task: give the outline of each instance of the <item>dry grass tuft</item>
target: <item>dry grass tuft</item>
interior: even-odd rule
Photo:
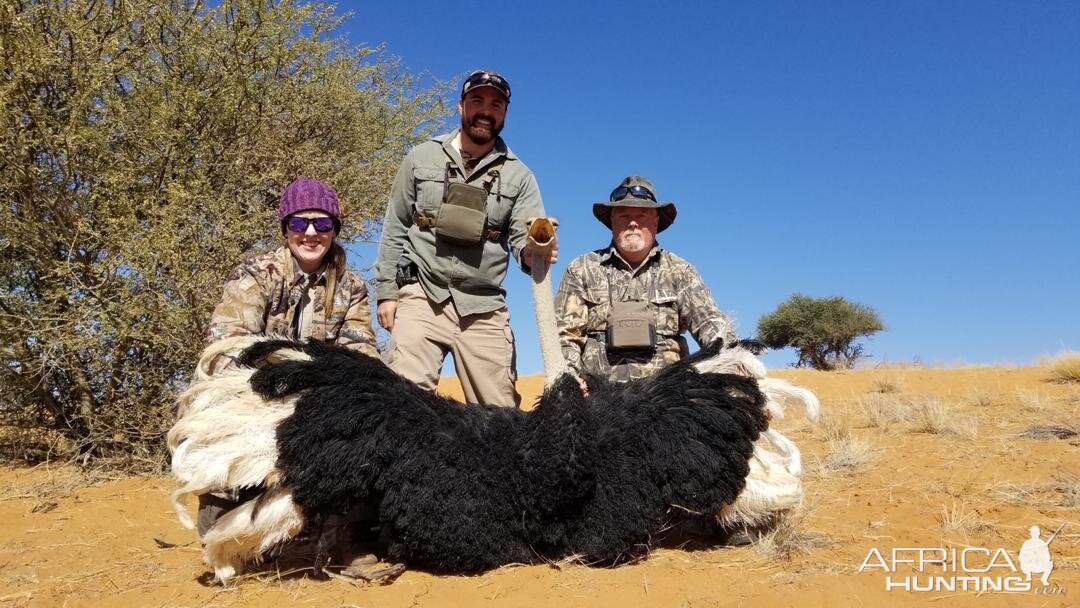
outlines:
[[[1017,435],[1019,438],[1043,441],[1066,439],[1077,437],[1080,433],[1080,426],[1075,424],[1063,423],[1051,423],[1049,424],[1039,424],[1031,426],[1024,432]]]
[[[22,498],[34,498],[40,507],[53,499],[66,497],[79,489],[107,481],[108,479],[95,470],[80,469],[74,466],[43,464],[21,470],[27,475],[22,482],[8,487],[0,487],[0,501]]]
[[[972,416],[963,416],[955,419],[953,424],[950,429],[950,433],[964,439],[973,440],[977,438],[979,434],[979,424],[978,419]]]
[[[834,442],[848,439],[852,437],[853,422],[850,416],[828,415],[821,418],[818,424],[821,434],[826,442]]]
[[[826,534],[805,529],[805,514],[797,514],[782,518],[774,528],[761,536],[754,545],[754,550],[765,555],[785,560],[801,554],[808,554],[815,549],[831,546],[836,542],[833,538]]]
[[[1069,383],[1080,383],[1080,353],[1074,352],[1066,352],[1055,357],[1049,362],[1047,371],[1048,375],[1047,379],[1052,382]]]
[[[872,368],[879,370],[888,370],[893,369],[897,370],[918,369],[926,369],[927,365],[922,361],[921,357],[915,356],[910,362],[898,361],[890,361],[886,357],[876,363]]]
[[[937,397],[931,395],[923,398],[915,403],[913,408],[916,417],[912,432],[932,434],[946,434],[955,435],[967,439],[975,439],[978,434],[978,423],[975,418],[968,416],[958,416],[955,411],[955,404],[948,403]]]
[[[878,376],[872,382],[873,390],[878,393],[887,394],[898,393],[903,389],[904,383],[903,379],[900,375]]]
[[[1080,474],[1065,472],[1057,477],[1053,485],[1054,491],[1058,493],[1060,497],[1060,503],[1063,507],[1071,509],[1080,509]]]
[[[1011,483],[1001,484],[993,490],[1007,502],[1016,505],[1043,508],[1057,508],[1073,510],[1080,510],[1080,474],[1065,470],[1059,470],[1052,477],[1051,481],[1037,484],[1020,485]]]
[[[931,434],[947,434],[951,419],[942,400],[934,396],[928,396],[916,403],[914,409],[916,417],[914,431]]]
[[[989,523],[981,519],[976,511],[970,509],[964,501],[953,501],[948,505],[942,505],[941,513],[937,517],[943,529],[950,532],[976,532],[984,530],[990,527]]]
[[[1029,413],[1042,413],[1051,409],[1051,403],[1049,398],[1044,394],[1036,390],[1022,390],[1016,392],[1016,397],[1023,411]]]
[[[966,397],[968,402],[972,405],[981,408],[985,408],[991,406],[994,401],[994,394],[988,387],[982,386],[970,388]]]
[[[858,404],[859,408],[871,426],[885,430],[891,429],[897,423],[910,421],[912,417],[911,406],[894,396],[876,395],[870,395],[859,400]]]
[[[850,437],[826,442],[828,451],[823,459],[813,459],[811,466],[812,470],[819,475],[825,475],[831,473],[844,473],[848,474],[856,472],[866,467],[875,458],[875,454],[870,444],[865,441]]]

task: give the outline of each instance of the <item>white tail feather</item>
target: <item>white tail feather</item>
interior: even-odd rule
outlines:
[[[808,419],[815,422],[818,418],[820,411],[820,402],[814,393],[804,388],[796,386],[785,380],[776,378],[760,378],[759,387],[766,396],[768,409],[772,415],[778,418],[783,418],[785,413],[785,407],[802,405]]]
[[[293,500],[291,490],[284,487],[275,487],[226,513],[204,535],[203,561],[213,569],[218,580],[225,582],[234,575],[243,572],[246,565],[257,562],[266,551],[298,535],[303,528],[304,522],[302,510]]]
[[[754,453],[749,462],[750,472],[746,480],[746,486],[733,503],[725,506],[717,517],[719,522],[728,526],[741,526],[754,527],[767,523],[778,514],[793,509],[801,504],[803,497],[803,491],[799,474],[788,471],[789,459],[764,448],[760,441],[755,446]]]
[[[694,367],[701,373],[726,373],[752,377],[758,379],[766,377],[767,369],[754,353],[740,346],[722,349],[717,355],[695,363]]]
[[[235,369],[234,364],[237,358],[242,351],[255,343],[272,339],[287,339],[283,336],[238,336],[220,340],[209,345],[201,354],[193,376],[193,382],[220,377],[222,371],[230,368]],[[312,359],[305,353],[292,349],[281,349],[274,352],[268,361],[272,363],[288,360],[307,361]]]
[[[255,370],[236,367],[233,363],[244,349],[267,338],[245,336],[218,341],[205,350],[196,368],[195,381],[178,399],[178,420],[168,433],[167,440],[172,457],[172,472],[180,487],[171,494],[171,503],[182,525],[190,529],[196,526],[184,503],[186,496],[263,486],[269,489],[258,497],[229,512],[215,523],[204,535],[204,558],[222,582],[242,570],[244,565],[272,546],[297,534],[304,523],[298,508],[292,501],[290,490],[276,486],[281,476],[275,466],[277,461],[276,428],[279,422],[293,413],[296,399],[265,399],[252,391],[249,381]],[[292,349],[276,350],[269,358],[270,362],[311,359],[305,353]]]
[[[802,473],[801,453],[795,444],[778,430],[770,428],[764,432],[754,444],[754,452],[749,462],[750,468],[745,487],[733,503],[725,506],[717,517],[719,522],[725,525],[754,527],[765,524],[800,505],[804,495],[800,477]],[[781,379],[767,377],[767,368],[752,352],[740,346],[723,350],[711,358],[696,363],[694,368],[703,373],[731,373],[755,378],[766,399],[766,409],[773,418],[783,418],[788,407],[801,406],[808,419],[817,421],[820,411],[820,402],[813,392]]]

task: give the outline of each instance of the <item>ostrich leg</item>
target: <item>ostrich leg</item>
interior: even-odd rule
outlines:
[[[530,263],[532,280],[532,290],[545,375],[545,387],[550,386],[556,378],[569,370],[562,356],[554,307],[548,261],[550,253],[557,243],[556,230],[558,223],[555,218],[532,218],[529,222],[528,237],[533,253]]]

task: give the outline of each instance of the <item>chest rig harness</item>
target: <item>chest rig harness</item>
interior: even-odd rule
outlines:
[[[489,225],[487,210],[487,201],[493,187],[498,182],[496,193],[501,200],[501,187],[502,183],[500,169],[506,158],[499,158],[490,165],[483,178],[481,187],[465,183],[465,176],[460,169],[451,162],[447,161],[444,176],[444,186],[440,205],[434,216],[418,211],[414,213],[414,223],[422,229],[431,230],[437,238],[452,244],[468,246],[479,244],[485,239],[498,243],[505,230],[503,226]]]

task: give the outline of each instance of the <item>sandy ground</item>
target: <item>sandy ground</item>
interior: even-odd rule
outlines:
[[[341,580],[315,580],[302,571],[269,570],[245,575],[226,588],[207,582],[194,532],[182,529],[168,504],[169,478],[93,478],[70,467],[0,468],[0,606],[251,606],[280,605],[404,607],[415,606],[787,606],[1080,606],[1080,438],[1027,438],[1020,435],[1035,425],[1080,426],[1080,386],[1047,383],[1045,369],[986,367],[951,369],[897,368],[828,373],[787,369],[777,374],[815,390],[823,400],[824,419],[812,425],[797,411],[775,424],[796,440],[805,453],[807,501],[796,527],[753,547],[658,550],[642,562],[613,569],[577,565],[509,567],[477,576],[436,576],[412,570],[386,586],[355,585]],[[888,576],[900,581],[916,572],[902,563],[894,573],[859,567],[874,548],[887,558],[895,548],[968,548],[970,568],[985,567],[1000,547],[1019,568],[1018,551],[1033,523],[1043,527],[1043,539],[1064,522],[1065,526],[1049,547],[1056,565],[1048,587],[1013,593],[964,591],[885,591]],[[988,575],[1015,577],[999,556]],[[528,377],[520,383],[524,394],[536,395],[540,380]],[[923,576],[955,576],[932,565]],[[451,381],[443,391],[454,394]]]

